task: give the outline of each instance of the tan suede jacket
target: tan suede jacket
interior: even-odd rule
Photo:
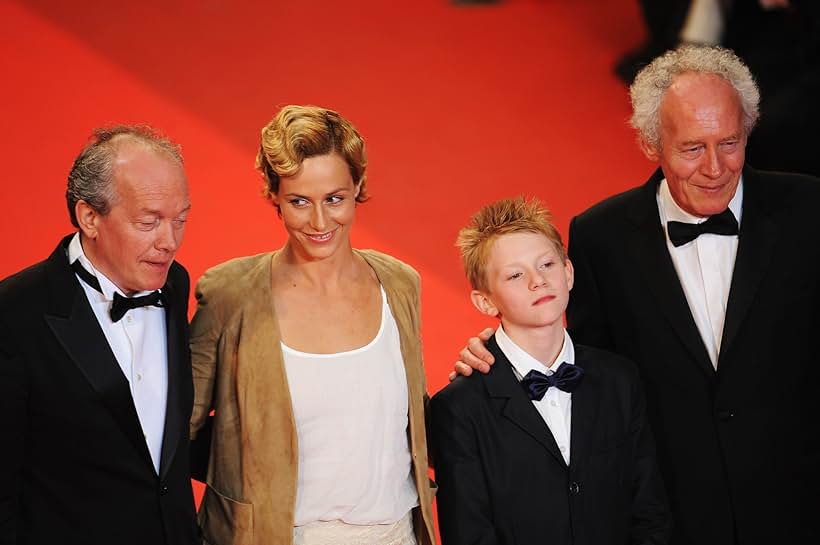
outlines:
[[[206,489],[198,515],[206,545],[291,545],[296,495],[298,453],[297,436],[271,292],[271,263],[274,252],[232,260],[206,271],[195,288],[198,305],[191,327],[191,343],[195,397],[191,428],[193,438],[214,408],[215,414]],[[356,250],[374,270],[386,293],[389,304],[398,326],[408,385],[408,434],[420,507],[414,510],[415,529],[419,545],[431,545],[435,542],[431,502],[433,493],[428,471],[424,409],[427,396],[419,333],[419,276],[413,269],[390,256],[370,250]]]

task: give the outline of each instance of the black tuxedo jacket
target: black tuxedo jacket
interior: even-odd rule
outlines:
[[[459,377],[434,396],[430,404],[436,478],[439,488],[436,499],[443,545],[492,544],[613,545],[666,543],[669,530],[668,514],[651,438],[645,419],[644,402],[635,365],[618,356],[597,349],[576,345],[576,363],[586,371],[582,382],[572,395],[570,451],[570,466],[566,465],[551,432],[518,381],[509,362],[492,337],[487,346],[497,360],[489,373]]]
[[[198,540],[189,470],[188,449],[189,420],[192,408],[192,383],[187,337],[188,273],[174,262],[164,292],[172,299],[166,311],[168,343],[168,396],[160,475],[155,472],[134,407],[127,380],[120,369],[82,289],[69,266],[65,250],[69,238],[65,238],[48,259],[0,282],[0,431],[4,440],[0,453],[0,544],[50,545],[56,543],[84,545],[191,545]]]
[[[738,249],[732,279],[717,370],[713,368],[695,324],[669,254],[656,203],[656,188],[663,175],[659,170],[645,185],[603,201],[571,221],[569,254],[575,268],[575,282],[568,310],[569,330],[578,341],[614,351],[637,362],[645,386],[649,419],[656,438],[659,462],[675,519],[674,544],[711,545],[820,544],[820,527],[815,519],[820,511],[820,394],[820,370],[817,341],[820,330],[820,226],[817,219],[820,202],[820,180],[805,176],[760,172],[747,167],[743,172],[743,204]]]

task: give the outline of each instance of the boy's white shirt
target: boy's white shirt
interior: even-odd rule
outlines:
[[[532,402],[551,432],[567,465],[570,463],[570,453],[571,409],[572,397],[570,393],[554,388],[549,388],[541,400],[532,400]],[[563,347],[554,360],[548,368],[511,340],[505,332],[501,324],[495,332],[496,343],[510,362],[517,379],[521,381],[531,369],[549,375],[553,374],[563,362],[570,365],[575,365],[575,355],[574,346],[568,332],[564,329]]]

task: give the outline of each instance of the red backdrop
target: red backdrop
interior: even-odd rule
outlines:
[[[283,244],[284,236],[274,210],[259,197],[260,182],[253,168],[259,130],[281,104],[311,103],[336,109],[353,121],[368,142],[371,201],[358,209],[353,244],[386,251],[412,264],[423,276],[423,336],[430,393],[441,388],[465,339],[490,323],[472,309],[454,242],[458,230],[478,206],[504,196],[538,195],[554,210],[558,227],[565,233],[569,218],[599,199],[644,180],[652,168],[640,155],[626,121],[630,111],[625,88],[610,74],[616,56],[640,42],[642,32],[635,0],[522,0],[481,7],[458,7],[444,0],[381,1],[377,0],[326,0],[231,2],[227,0],[114,2],[0,1],[0,107],[3,172],[1,229],[4,247],[0,278],[45,257],[71,228],[65,208],[65,176],[92,127],[119,122],[146,122],[159,127],[183,145],[194,207],[179,258],[195,279],[207,268],[234,256],[266,251]]]

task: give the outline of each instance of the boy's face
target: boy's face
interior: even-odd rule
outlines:
[[[520,232],[501,236],[494,241],[486,264],[487,290],[474,290],[471,295],[473,303],[483,314],[501,317],[505,330],[510,327],[539,328],[558,324],[563,328],[563,315],[568,303],[569,293],[573,283],[573,269],[569,260],[562,261],[555,244],[541,233]]]

